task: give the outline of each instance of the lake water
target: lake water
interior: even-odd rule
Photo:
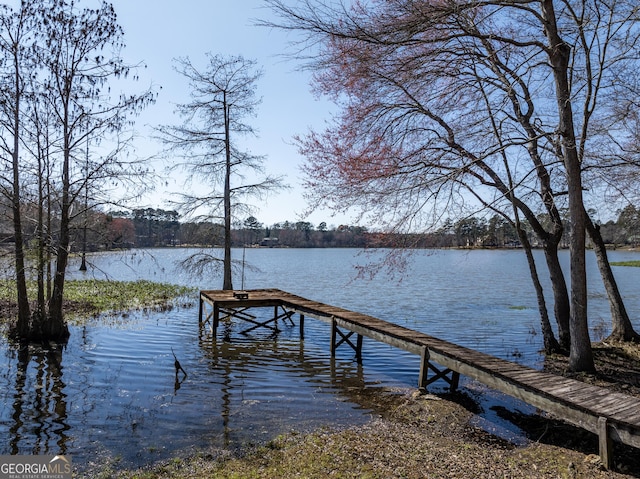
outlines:
[[[390,387],[415,388],[419,367],[417,357],[364,338],[363,365],[356,364],[349,348],[338,349],[335,360],[329,356],[329,325],[309,319],[305,323],[305,337],[301,341],[297,325],[285,327],[276,335],[267,330],[255,330],[248,335],[239,334],[243,326],[236,321],[215,340],[198,326],[196,295],[169,312],[138,312],[82,327],[71,327],[71,341],[63,348],[14,350],[2,340],[0,362],[0,454],[69,454],[81,471],[88,471],[96,464],[115,463],[117,467],[139,465],[201,450],[219,450],[264,441],[291,430],[307,431],[322,425],[341,426],[366,422],[372,413],[357,403],[357,392],[364,388]],[[371,280],[355,280],[355,265],[369,261],[355,250],[339,249],[234,249],[234,258],[246,260],[233,277],[235,289],[278,288],[312,299],[359,311],[494,355],[539,368],[541,337],[535,296],[523,251],[416,251],[409,258],[410,270],[393,279],[381,274]],[[77,264],[70,264],[71,276],[129,280],[144,279],[188,285],[200,289],[218,289],[221,285],[220,273],[197,277],[180,270],[175,263],[196,250],[164,249],[93,255],[89,272],[79,273]],[[478,400],[483,411],[477,423],[519,441],[517,428],[498,419],[490,407],[496,403],[527,412],[532,409],[469,381],[462,381],[463,390]],[[589,315],[594,340],[608,334],[608,306],[593,255],[589,254]],[[640,329],[640,268],[616,267],[614,271],[636,329]],[[610,252],[612,261],[640,259],[640,252]],[[189,375],[185,378],[174,375],[174,352]],[[562,252],[565,264],[569,253]]]

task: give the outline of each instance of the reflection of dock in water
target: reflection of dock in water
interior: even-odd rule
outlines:
[[[613,462],[612,440],[640,448],[640,399],[560,376],[536,370],[442,340],[371,316],[303,298],[277,289],[262,289],[245,291],[231,291],[213,290],[200,292],[199,322],[204,326],[209,325],[214,336],[222,318],[237,318],[250,324],[244,333],[263,326],[278,331],[278,321],[293,322],[294,315],[298,312],[300,332],[304,335],[304,320],[307,315],[331,324],[331,355],[341,345],[346,344],[354,350],[358,361],[362,360],[362,344],[364,336],[421,356],[418,385],[422,390],[438,379],[446,380],[452,390],[457,388],[460,373],[465,375],[598,435],[600,454],[604,465],[610,469]],[[250,313],[250,308],[273,308],[274,314],[265,320]]]
[[[222,321],[217,335],[225,340],[213,340],[203,323],[200,329],[199,346],[206,364],[212,375],[220,385],[221,396],[220,400],[222,424],[222,437],[225,448],[231,445],[238,439],[233,435],[241,426],[236,416],[240,411],[232,398],[245,397],[244,383],[251,383],[251,374],[263,374],[269,363],[278,368],[280,374],[287,373],[297,382],[304,382],[317,393],[325,393],[331,391],[342,398],[338,401],[359,404],[363,390],[372,386],[366,383],[362,365],[349,360],[341,361],[325,356],[319,357],[317,348],[311,352],[306,349],[304,340],[290,337],[282,339],[282,335],[269,331],[264,334],[250,335],[239,341],[233,340],[247,330],[233,332],[229,321]],[[306,431],[305,421],[310,420],[309,424],[313,424],[313,419],[304,413],[296,422],[296,427]],[[287,399],[278,400],[274,407],[287,409]],[[242,404],[252,405],[262,402],[264,398],[259,399]],[[260,422],[268,421],[271,416],[267,413]],[[288,322],[287,329],[294,327]],[[292,417],[287,410],[286,415]]]
[[[313,344],[311,353],[303,339],[298,339],[292,323],[287,320],[285,338],[270,329],[261,329],[245,335],[246,329],[234,327],[223,315],[219,325],[217,337],[210,334],[210,329],[202,323],[198,342],[204,363],[220,387],[219,407],[222,421],[221,436],[225,448],[231,446],[237,438],[234,433],[244,427],[238,416],[242,414],[245,407],[271,401],[268,396],[260,396],[260,392],[255,390],[247,395],[252,398],[245,402],[245,385],[258,375],[264,374],[266,364],[270,375],[276,368],[280,378],[284,374],[307,385],[300,388],[300,394],[314,401],[314,407],[327,400],[315,401],[316,395],[321,394],[327,398],[336,397],[338,403],[358,405],[355,409],[361,409],[362,390],[369,392],[378,385],[367,384],[361,363],[357,363],[350,360],[339,360],[322,355],[317,345]],[[308,414],[305,404],[299,402],[300,397],[293,388],[289,394],[281,396],[271,407],[281,412],[290,420],[300,414],[295,423],[296,430],[305,431],[318,426],[312,417],[316,413]],[[263,425],[282,415],[272,414],[270,409],[263,414],[259,423]],[[331,420],[331,416],[326,416],[321,424]],[[365,418],[366,414],[359,412],[355,416]],[[242,398],[242,408],[236,402]],[[346,406],[352,410],[355,406]],[[309,390],[316,391],[310,395]],[[327,410],[333,406],[328,405]]]

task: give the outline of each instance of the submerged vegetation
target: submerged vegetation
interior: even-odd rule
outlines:
[[[193,292],[193,288],[163,283],[158,283],[145,280],[133,281],[92,280],[70,280],[66,282],[64,308],[66,319],[75,322],[80,322],[100,314],[115,313],[132,310],[149,309],[161,310],[171,308],[177,298],[184,297]],[[13,320],[17,313],[15,282],[11,280],[1,280],[0,285],[0,323],[6,323]],[[35,280],[28,283],[28,288],[35,293],[37,286]]]
[[[612,262],[611,265],[614,266],[625,266],[636,267],[640,267],[640,260],[630,260],[632,261],[628,261]]]

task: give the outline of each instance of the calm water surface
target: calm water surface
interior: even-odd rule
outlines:
[[[71,339],[64,348],[17,350],[1,342],[0,454],[70,454],[80,470],[89,471],[96,464],[115,462],[120,466],[135,466],[202,449],[215,450],[264,441],[291,430],[306,431],[322,425],[342,426],[366,422],[372,413],[358,405],[357,392],[366,387],[415,387],[419,367],[417,357],[365,339],[362,365],[357,365],[348,349],[339,350],[334,361],[329,356],[329,326],[310,319],[305,322],[305,338],[301,341],[297,324],[283,327],[278,335],[261,329],[244,336],[237,321],[218,334],[217,340],[198,328],[196,296],[191,306],[183,304],[169,312],[140,312],[72,329]],[[354,280],[354,266],[368,261],[354,250],[249,249],[233,251],[239,261],[245,254],[245,268],[239,268],[234,279],[235,288],[279,288],[302,296],[362,312],[533,367],[540,366],[541,339],[535,296],[522,251],[418,251],[410,259],[411,269],[400,279],[380,275],[370,281]],[[218,274],[197,278],[176,268],[176,262],[192,251],[176,249],[92,255],[90,272],[76,273],[77,265],[71,265],[72,275],[127,280],[144,279],[189,285],[201,289],[218,289],[222,283]],[[479,400],[484,412],[476,420],[485,427],[518,440],[518,430],[496,418],[490,406],[497,403],[528,412],[529,408],[466,380],[462,387]],[[590,254],[590,322],[594,339],[608,334],[608,304]],[[616,267],[615,273],[636,329],[640,329],[640,268]],[[638,252],[611,252],[611,260],[640,259]],[[174,352],[189,376],[174,376]]]

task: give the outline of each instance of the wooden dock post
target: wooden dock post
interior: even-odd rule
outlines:
[[[331,353],[331,357],[334,358],[335,356],[335,351],[337,347],[336,342],[337,328],[337,324],[335,319],[336,318],[332,316],[331,321],[331,347],[330,351]]]
[[[362,361],[362,351],[363,337],[361,334],[357,334],[356,354],[356,358],[357,362],[361,363]]]
[[[299,317],[300,339],[304,339],[304,322],[305,318],[304,314],[301,313]]]
[[[420,369],[419,373],[418,386],[419,390],[425,392],[428,383],[427,381],[429,365],[429,360],[430,356],[429,351],[427,346],[422,347],[421,356]]]
[[[355,352],[356,361],[360,363],[362,360],[362,352],[363,336],[359,333],[352,331],[345,333],[339,330],[335,317],[332,317],[331,325],[331,357],[335,357],[335,350],[344,343],[347,343]],[[350,339],[353,334],[357,334],[356,345]],[[340,340],[336,342],[337,336],[340,336]]]
[[[599,453],[603,466],[607,469],[611,469],[612,465],[613,451],[613,444],[608,429],[609,429],[607,417],[599,417],[597,425],[599,442]]]
[[[218,303],[214,302],[213,305],[213,313],[212,332],[214,336],[215,338],[215,336],[219,322],[220,311],[220,307]]]
[[[458,389],[459,383],[460,373],[456,371],[452,371],[450,385],[450,392],[454,392]]]

